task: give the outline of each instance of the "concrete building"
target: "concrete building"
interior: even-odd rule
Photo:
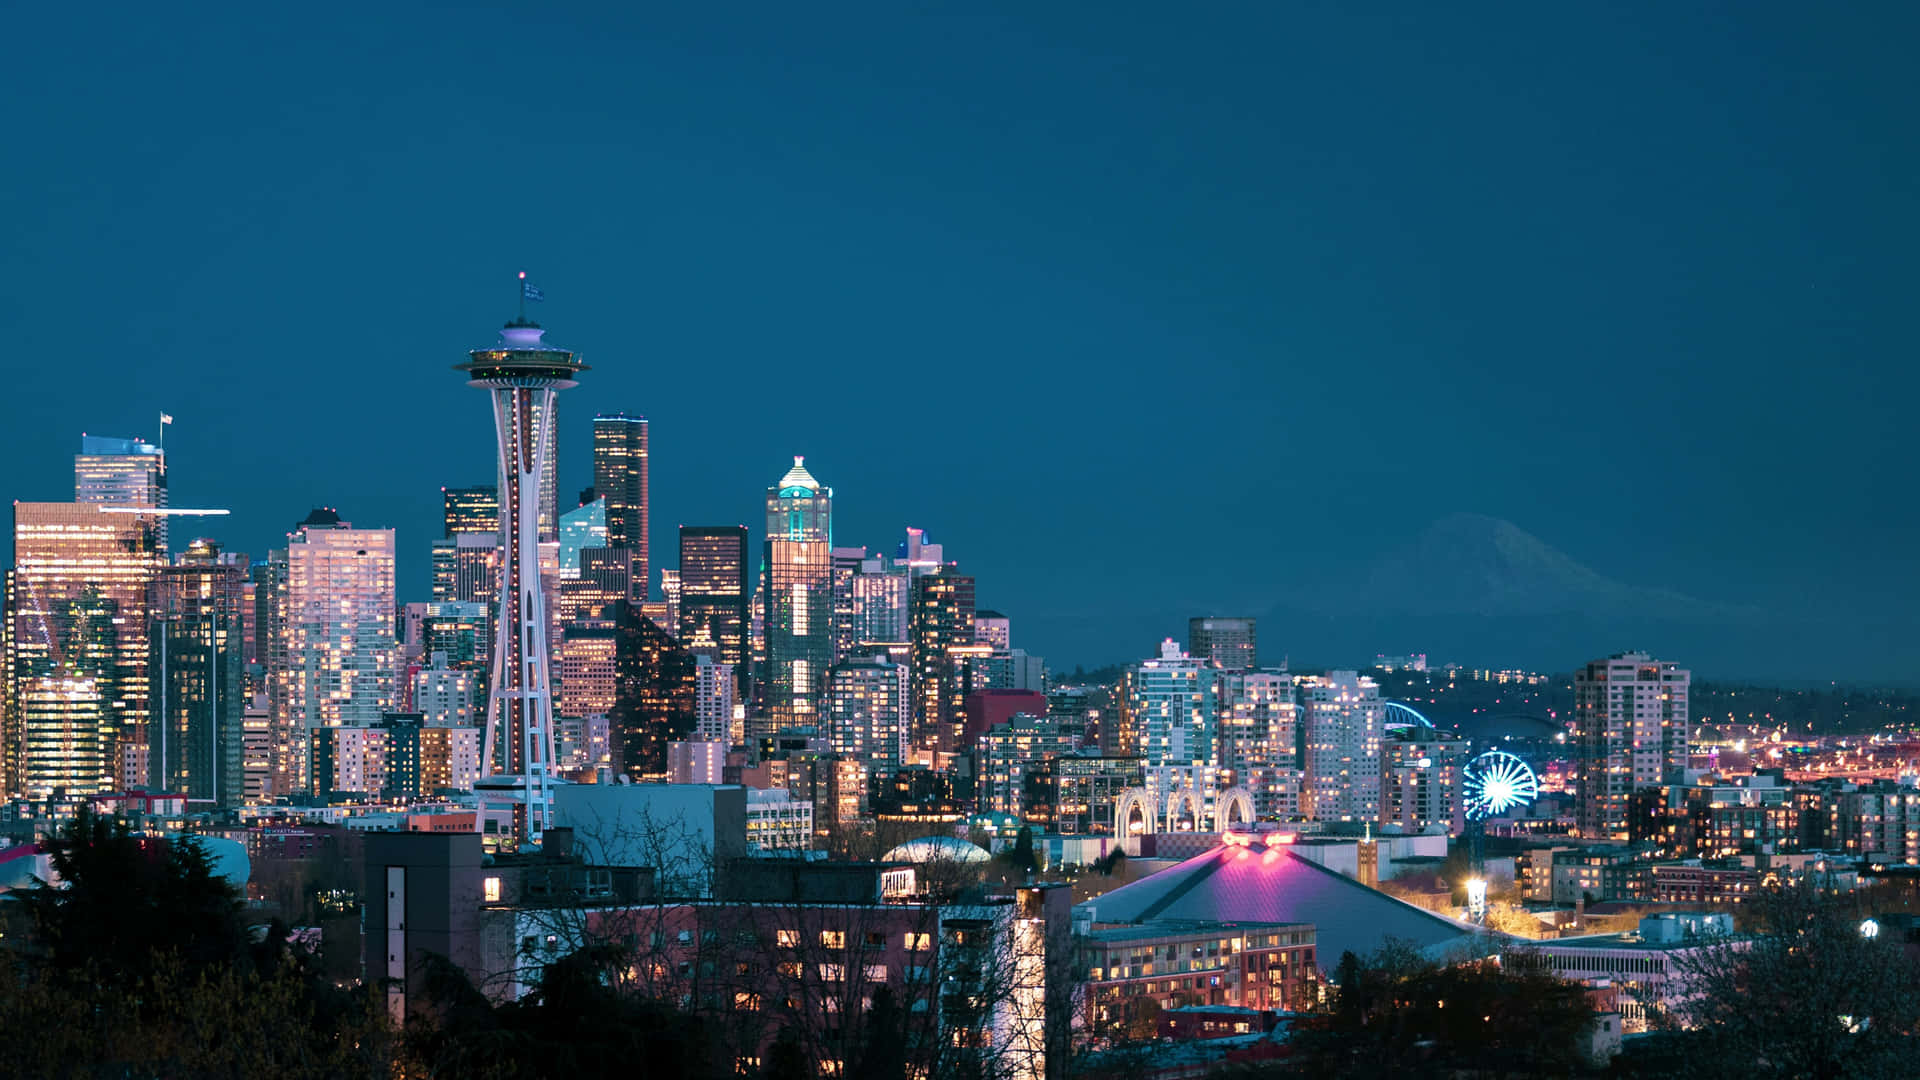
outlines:
[[[1521,943],[1505,953],[1504,962],[1573,981],[1607,980],[1618,992],[1619,1008],[1627,1033],[1646,1031],[1650,1020],[1671,1014],[1689,998],[1686,962],[1703,950],[1741,948],[1730,915],[1701,913],[1663,913],[1642,918],[1636,933],[1592,935]]]
[[[1057,722],[1025,714],[1017,714],[990,727],[976,739],[976,805],[980,811],[1024,816],[1027,795],[1026,774],[1048,761],[1070,753],[1075,749],[1072,738]]]
[[[812,850],[814,845],[814,808],[811,800],[798,798],[787,788],[749,788],[745,810],[748,852],[802,852]]]
[[[300,757],[304,765],[312,730],[325,727],[375,725],[395,705],[398,658],[395,593],[394,532],[390,529],[357,529],[330,509],[317,509],[289,535],[286,632],[289,720],[302,743]]]
[[[828,704],[825,728],[832,752],[860,762],[870,771],[879,772],[897,768],[908,760],[912,713],[910,667],[892,662],[883,656],[853,657],[833,666],[829,674]]]
[[[1117,1032],[1141,1016],[1142,1003],[1151,1001],[1159,1012],[1185,1005],[1232,1006],[1255,1010],[1296,1011],[1316,1002],[1320,983],[1314,928],[1308,924],[1166,919],[1150,919],[1137,923],[1094,924],[1081,932],[1080,948],[1089,1023],[1094,1031]]]
[[[695,733],[698,738],[732,746],[737,734],[733,729],[736,681],[732,665],[714,660],[708,651],[702,651],[698,642],[688,644],[694,654],[695,710]]]
[[[1211,765],[1215,760],[1217,729],[1217,703],[1216,670],[1208,662],[1190,657],[1170,638],[1162,643],[1158,657],[1141,662],[1127,674],[1127,715],[1132,747],[1149,767]]]
[[[1304,749],[1301,813],[1308,820],[1326,822],[1375,822],[1380,814],[1381,744],[1385,714],[1377,683],[1352,671],[1333,671],[1324,676],[1299,679]]]
[[[1379,823],[1383,827],[1395,826],[1415,832],[1436,828],[1455,835],[1464,832],[1466,818],[1462,787],[1462,770],[1467,762],[1468,746],[1466,739],[1454,734],[1418,727],[1390,735],[1383,742],[1382,788]]]
[[[662,895],[686,897],[711,896],[714,867],[747,855],[747,789],[736,785],[616,784],[561,786],[556,789],[556,824],[574,829],[575,841],[586,858],[608,866],[655,866]]]
[[[1231,774],[1232,781],[1251,792],[1258,816],[1264,820],[1294,820],[1299,814],[1300,773],[1297,742],[1298,714],[1292,678],[1283,671],[1226,670],[1218,673],[1216,763]]]
[[[727,755],[727,743],[716,741],[695,740],[691,741],[673,741],[668,744],[668,762],[669,782],[675,784],[719,785],[722,781]]]
[[[1673,663],[1656,660],[1646,653],[1630,652],[1591,662],[1575,674],[1574,727],[1571,740],[1576,756],[1575,790],[1580,834],[1585,839],[1624,840],[1631,838],[1630,805],[1634,792],[1681,779],[1688,762],[1690,673]]]

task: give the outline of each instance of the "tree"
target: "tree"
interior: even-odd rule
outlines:
[[[1763,891],[1748,902],[1752,933],[1716,947],[1695,948],[1675,955],[1675,979],[1685,988],[1669,1019],[1684,1030],[1694,1076],[1890,1077],[1911,1075],[1913,1057],[1920,1049],[1920,974],[1893,935],[1863,935],[1861,910],[1851,901],[1822,894],[1809,884]]]
[[[84,807],[70,824],[47,842],[58,885],[43,882],[25,894],[37,944],[55,969],[71,971],[86,967],[113,981],[133,980],[150,973],[163,956],[174,955],[190,975],[216,969],[252,970],[253,958],[237,891],[214,872],[204,844],[189,835],[168,840],[132,834],[124,820],[101,817]]]
[[[1363,1065],[1370,1071],[1435,1073],[1487,1071],[1525,1075],[1565,1075],[1584,1068],[1583,1043],[1593,1012],[1582,987],[1540,974],[1508,972],[1490,962],[1438,967],[1404,944],[1391,942],[1366,960],[1344,953],[1336,968],[1337,983],[1328,1009],[1303,1019],[1294,1038],[1295,1061],[1301,1070],[1316,1075],[1351,1071]]]

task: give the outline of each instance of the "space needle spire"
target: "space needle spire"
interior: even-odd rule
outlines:
[[[588,368],[572,352],[543,342],[544,330],[525,316],[525,303],[545,296],[520,273],[520,314],[502,328],[497,345],[469,352],[469,362],[454,367],[468,375],[468,385],[490,391],[498,450],[499,557],[498,604],[489,702],[479,785],[484,809],[489,799],[503,798],[513,806],[513,833],[524,841],[545,831],[552,812],[554,744],[547,620],[541,589],[538,524],[545,464],[556,451],[555,393],[577,385],[575,376]]]

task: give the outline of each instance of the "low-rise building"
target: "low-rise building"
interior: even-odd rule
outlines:
[[[1140,1003],[1151,999],[1160,1011],[1191,1005],[1287,1010],[1305,1006],[1317,982],[1314,927],[1310,924],[1157,919],[1136,923],[1093,925],[1081,933],[1081,963],[1086,972],[1086,998],[1094,1030],[1133,1020]]]

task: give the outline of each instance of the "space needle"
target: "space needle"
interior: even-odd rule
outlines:
[[[489,802],[504,801],[512,806],[514,836],[524,840],[538,837],[546,828],[552,812],[554,743],[547,619],[542,595],[538,527],[543,467],[556,451],[555,392],[575,386],[577,373],[589,369],[571,352],[543,342],[544,329],[526,318],[525,301],[544,299],[520,272],[520,316],[504,325],[496,346],[469,351],[469,361],[454,368],[468,374],[469,385],[490,391],[497,438],[500,574],[490,693],[479,784],[483,813]]]

